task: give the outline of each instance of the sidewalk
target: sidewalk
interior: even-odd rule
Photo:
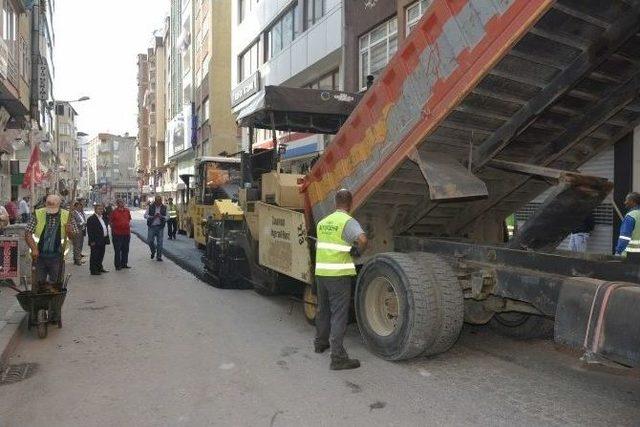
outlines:
[[[178,235],[176,240],[168,240],[165,229],[163,244],[163,256],[175,262],[177,265],[191,273],[204,282],[209,282],[203,266],[201,258],[205,253],[195,247],[194,240],[182,235]],[[145,221],[135,217],[138,215],[132,215],[134,218],[131,223],[132,233],[139,237],[143,242],[147,243],[147,226]]]
[[[2,366],[15,347],[17,342],[18,332],[21,324],[26,315],[20,306],[15,296],[17,292],[5,286],[0,286],[0,366]]]

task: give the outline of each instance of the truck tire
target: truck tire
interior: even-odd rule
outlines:
[[[458,339],[464,323],[464,303],[463,292],[456,276],[449,263],[439,256],[434,254],[419,252],[410,254],[419,264],[427,269],[431,275],[431,280],[435,281],[437,295],[438,293],[440,312],[440,329],[433,344],[422,353],[423,356],[430,356],[446,352],[453,346]]]
[[[303,313],[307,322],[311,325],[315,325],[315,321],[317,310],[317,296],[313,294],[311,285],[305,285],[303,292]]]
[[[440,257],[398,253],[383,253],[375,256],[368,261],[361,270],[356,287],[355,304],[356,316],[363,340],[372,352],[385,359],[394,361],[412,358],[422,354],[430,355],[445,351],[454,343],[459,334],[462,323],[462,295],[454,276],[446,277],[450,269]],[[458,288],[459,294],[449,290],[453,282]],[[454,309],[442,307],[446,305],[453,305]],[[455,299],[455,295],[459,295],[459,301]],[[459,319],[454,319],[456,312]],[[448,289],[442,292],[441,287]]]
[[[490,327],[499,334],[520,340],[549,338],[553,336],[554,326],[553,321],[542,316],[532,314],[516,312],[504,312],[502,313],[496,313],[489,323]]]

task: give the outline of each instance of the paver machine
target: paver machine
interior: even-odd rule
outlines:
[[[629,366],[640,366],[640,267],[618,257],[581,255],[558,252],[555,246],[611,192],[612,184],[605,179],[576,173],[579,166],[632,131],[640,122],[640,0],[435,0],[379,77],[345,120],[336,120],[338,133],[300,185],[302,206],[290,207],[278,202],[278,193],[292,185],[276,185],[273,199],[265,196],[265,179],[288,180],[276,171],[259,177],[262,194],[255,195],[256,185],[246,185],[240,195],[245,227],[259,246],[248,252],[262,273],[249,276],[255,284],[279,274],[305,286],[313,281],[313,224],[332,211],[335,192],[344,187],[354,192],[354,216],[364,225],[371,243],[366,255],[359,259],[354,299],[358,327],[369,350],[390,361],[444,352],[455,343],[464,321],[475,324],[489,323],[511,336],[532,337],[551,332],[557,342],[583,351],[588,359],[606,358]],[[250,105],[237,118],[242,126],[313,132],[322,117],[317,111],[279,109],[276,104]],[[547,197],[533,217],[507,242],[504,219],[546,190]]]

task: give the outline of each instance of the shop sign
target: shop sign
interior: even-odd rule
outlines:
[[[255,73],[240,83],[237,87],[232,90],[231,97],[231,106],[234,107],[256,93],[260,90],[260,74],[258,70]]]

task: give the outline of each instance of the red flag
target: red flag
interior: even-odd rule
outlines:
[[[32,181],[34,185],[36,185],[42,182],[43,176],[42,171],[40,167],[40,149],[36,146],[32,151],[29,162],[24,177],[22,188],[30,188]]]

